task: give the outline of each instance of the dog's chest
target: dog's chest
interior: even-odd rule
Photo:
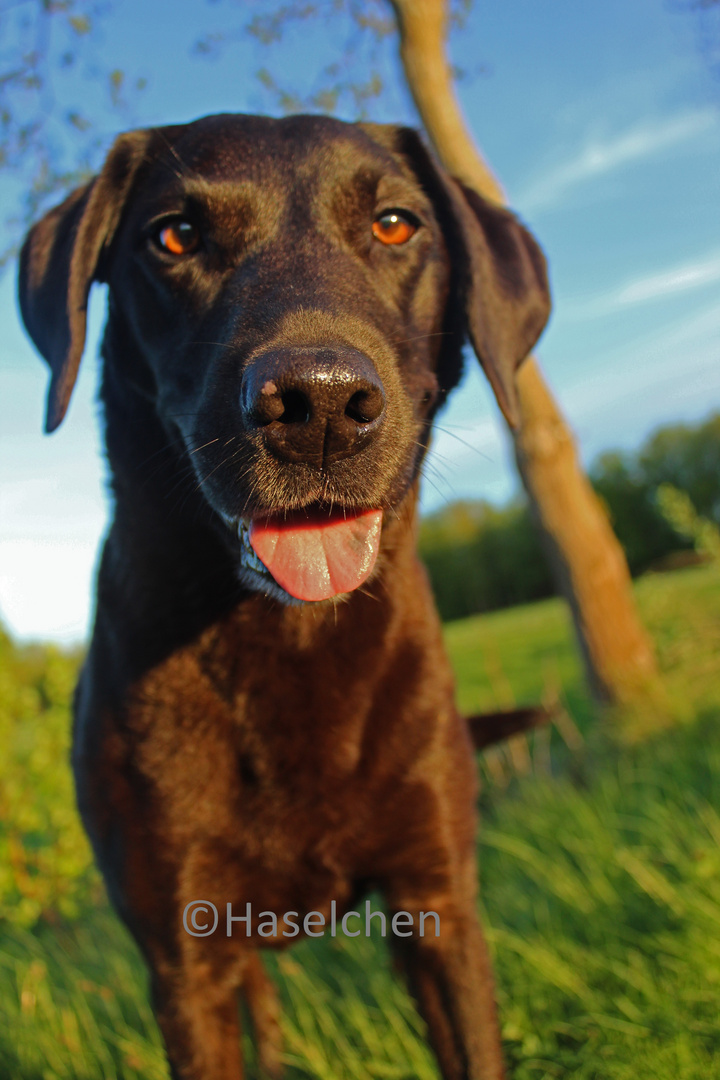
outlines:
[[[188,901],[202,896],[280,911],[306,904],[308,910],[325,910],[331,899],[350,899],[357,883],[373,879],[398,847],[393,837],[410,831],[433,810],[436,786],[445,767],[439,742],[444,716],[454,715],[446,663],[434,636],[393,620],[391,611],[367,600],[368,618],[351,611],[333,613],[320,628],[315,617],[282,616],[286,623],[265,624],[252,609],[238,611],[137,678],[127,690],[122,707],[85,694],[82,719],[75,730],[78,789],[88,792],[86,816],[101,851],[118,830],[121,850],[137,851],[139,881],[152,874],[159,850],[170,873],[183,882]]]
[[[245,860],[269,863],[313,861],[333,866],[338,850],[359,852],[375,829],[373,821],[419,751],[417,740],[404,737],[404,727],[417,728],[411,704],[414,692],[409,668],[417,669],[418,657],[408,667],[408,648],[381,662],[373,648],[360,655],[340,639],[324,650],[268,646],[255,629],[253,642],[222,635],[201,647],[179,651],[149,673],[132,690],[126,712],[132,765],[153,794],[157,829],[170,836],[175,847],[210,838],[230,838]]]
[[[275,671],[250,670],[229,695],[205,669],[177,658],[147,678],[129,706],[128,719],[135,734],[131,750],[134,767],[150,795],[144,815],[144,831],[153,837],[151,846],[163,851],[194,895],[215,899],[222,910],[229,901],[240,911],[249,900],[255,910],[325,910],[331,900],[350,899],[354,881],[366,877],[380,830],[376,817],[385,792],[395,787],[364,760],[370,704],[369,694],[343,703],[332,687],[286,668],[282,681]]]

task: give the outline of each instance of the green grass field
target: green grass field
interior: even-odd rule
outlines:
[[[668,693],[659,717],[649,716],[626,738],[621,716],[600,718],[587,698],[565,611],[557,600],[448,625],[447,641],[456,666],[460,704],[467,712],[550,698],[562,702],[556,727],[484,758],[483,827],[479,843],[483,918],[493,951],[506,1056],[514,1080],[570,1077],[589,1080],[710,1080],[720,1074],[720,572],[710,567],[643,579],[636,587],[641,612],[655,639]],[[168,1075],[146,998],[144,972],[134,947],[107,907],[74,813],[66,760],[70,695],[77,659],[49,650],[19,651],[0,639],[0,739],[9,750],[0,765],[0,1030],[0,1080],[160,1080]],[[335,939],[302,944],[272,964],[286,1007],[285,1030],[289,1078],[429,1080],[437,1076],[414,1009],[390,972],[382,939]]]

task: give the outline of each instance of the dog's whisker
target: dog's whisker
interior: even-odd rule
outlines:
[[[436,424],[436,430],[441,431],[457,441],[489,463],[493,463],[494,459],[466,440],[459,436],[448,428]],[[433,447],[433,453],[437,453]]]
[[[151,481],[157,478],[167,466],[168,462],[164,460],[160,460],[155,463],[154,468],[149,469],[141,479],[142,486],[146,489],[150,485]],[[177,477],[173,488],[179,483],[194,475],[194,471],[190,462],[182,464],[178,468]]]
[[[205,341],[201,340],[193,340],[188,342],[188,345],[206,345],[215,346],[230,350],[236,349],[237,347],[231,343],[226,342],[209,340]]]
[[[163,456],[168,457],[172,455],[173,449],[172,447],[167,445],[162,447],[150,454],[140,463],[140,467],[144,468],[159,457]]]
[[[422,462],[421,469],[433,469],[441,478],[449,478],[457,472],[456,462],[452,459],[440,454],[434,454],[426,459]]]
[[[138,395],[146,400],[156,404],[156,395],[147,390],[134,381],[126,378],[124,383],[138,394]]]
[[[425,473],[423,473],[423,481],[428,483],[440,498],[446,506],[450,506],[450,500],[446,493],[442,489],[438,483]]]
[[[220,469],[228,463],[231,459],[230,457],[226,457],[219,462],[206,474],[201,478],[199,478],[196,490],[200,491],[207,481],[212,476]]]
[[[390,343],[393,345],[398,345],[407,343],[411,343],[415,341],[426,340],[438,337],[444,337],[453,336],[447,331],[439,331],[441,332],[436,332],[398,339],[391,339]]]
[[[219,441],[219,437],[215,437],[207,442],[189,451],[189,455],[193,455],[204,449],[209,446]],[[227,443],[222,445],[228,445]]]
[[[174,160],[175,164],[169,166],[179,180],[189,179],[195,179],[205,183],[205,177],[196,170],[192,169],[181,157],[162,129],[158,127],[152,130],[164,143],[167,149]]]

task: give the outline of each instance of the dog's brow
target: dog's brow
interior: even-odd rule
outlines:
[[[166,165],[174,174],[180,180],[188,179],[203,180],[202,174],[197,171],[185,161],[181,157],[165,133],[161,128],[155,128],[155,133],[164,144],[168,152],[170,160],[161,158],[160,163]]]
[[[179,183],[174,193],[173,198],[208,207],[211,211],[216,210],[221,212],[225,208],[234,208],[235,214],[240,208],[250,212],[264,192],[260,184],[246,176],[211,178],[197,174],[186,177],[178,176]],[[278,191],[272,205],[276,211],[282,201]],[[167,188],[164,194],[168,195]]]

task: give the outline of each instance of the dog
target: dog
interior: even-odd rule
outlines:
[[[55,430],[66,411],[83,350],[88,296],[93,280],[110,287],[101,392],[114,512],[99,566],[94,634],[76,692],[72,761],[80,811],[113,904],[133,934],[150,968],[153,1006],[176,1080],[237,1080],[243,1075],[237,993],[243,992],[265,1075],[281,1073],[278,1008],[257,949],[290,944],[293,919],[309,935],[332,919],[350,919],[367,890],[380,889],[396,929],[389,941],[424,1017],[444,1080],[498,1080],[504,1073],[491,970],[476,910],[476,771],[468,726],[454,707],[453,680],[427,578],[415,553],[417,486],[434,416],[461,376],[463,342],[468,336],[507,420],[517,423],[516,369],[543,331],[550,305],[544,256],[518,219],[447,176],[412,129],[304,115],[282,119],[222,115],[119,136],[99,175],[46,215],[29,233],[20,259],[20,304],[28,331],[51,370],[45,429]],[[476,735],[480,743],[513,731],[513,719]]]

